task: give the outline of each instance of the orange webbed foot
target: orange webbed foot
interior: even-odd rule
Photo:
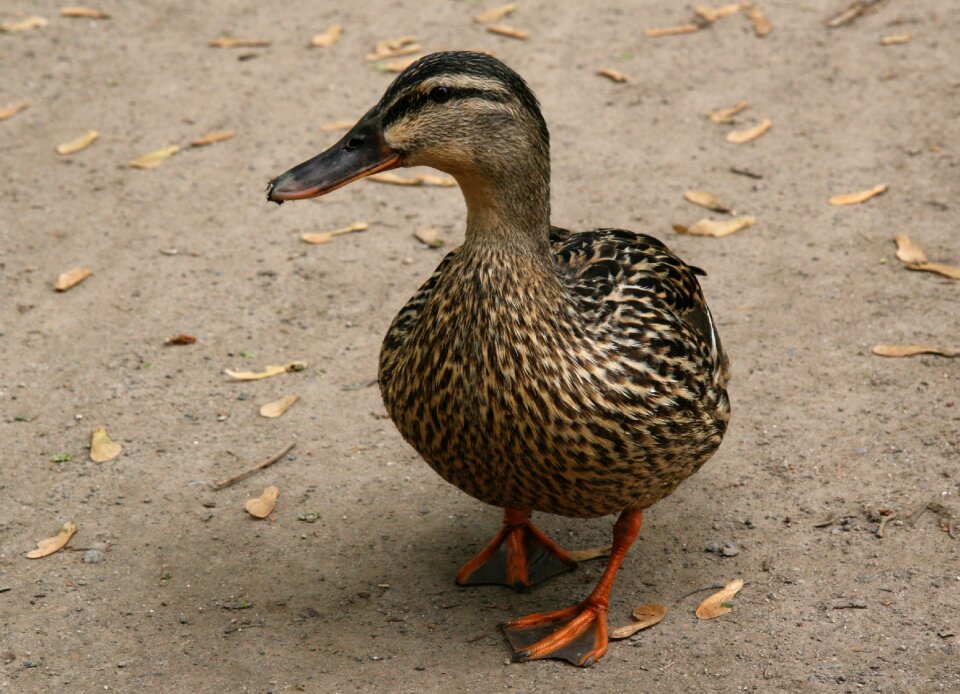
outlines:
[[[588,667],[601,658],[606,652],[608,644],[606,607],[592,603],[589,599],[583,603],[559,610],[538,613],[515,619],[501,626],[514,651],[511,659],[516,662],[550,658],[563,660],[582,667]]]

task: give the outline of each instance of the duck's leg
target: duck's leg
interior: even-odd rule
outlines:
[[[545,535],[529,521],[531,511],[505,508],[503,526],[491,542],[458,571],[456,582],[460,585],[502,584],[523,592],[530,586],[576,567],[577,563],[569,554]]]
[[[607,615],[610,590],[623,559],[639,532],[642,521],[642,511],[629,509],[622,512],[614,527],[614,542],[609,561],[599,582],[588,598],[577,605],[558,610],[533,614],[507,622],[502,628],[514,649],[513,661],[521,661],[548,658],[557,658],[585,667],[599,660],[607,651]]]

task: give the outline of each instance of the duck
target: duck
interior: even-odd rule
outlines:
[[[500,532],[456,573],[458,585],[502,584],[521,591],[577,566],[576,558],[531,522],[533,511],[575,518],[596,518],[618,513],[602,578],[586,598],[568,607],[519,617],[501,625],[517,662],[555,657],[583,667],[596,663],[607,652],[610,591],[627,552],[639,534],[645,510],[674,491],[718,450],[729,420],[729,363],[699,282],[703,271],[688,265],[652,236],[611,227],[575,232],[550,225],[550,138],[538,99],[523,78],[499,59],[480,52],[450,51],[425,55],[400,73],[377,102],[335,145],[268,182],[267,199],[279,203],[324,195],[370,175],[399,167],[428,166],[454,177],[467,204],[464,243],[450,252],[389,325],[380,353],[378,379],[385,407],[400,434],[441,477],[477,500],[504,510]]]

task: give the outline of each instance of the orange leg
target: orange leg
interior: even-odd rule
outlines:
[[[531,511],[506,508],[504,512],[503,526],[494,538],[472,559],[458,571],[456,582],[460,585],[503,584],[521,591],[553,576],[576,567],[577,563],[569,554],[545,535],[529,521]]]
[[[584,667],[591,665],[602,657],[607,649],[607,616],[610,590],[624,557],[640,531],[643,511],[627,509],[622,513],[614,527],[614,542],[609,561],[601,578],[594,590],[582,603],[563,609],[533,614],[507,622],[502,628],[515,650],[513,657],[514,662],[546,658],[559,658]]]

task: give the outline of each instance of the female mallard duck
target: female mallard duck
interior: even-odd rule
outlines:
[[[333,147],[269,182],[268,199],[279,203],[322,195],[373,173],[401,166],[430,166],[455,176],[467,203],[465,244],[451,252],[392,322],[382,347],[378,377],[385,406],[402,435],[440,476],[479,500],[505,509],[503,527],[493,540],[457,573],[458,584],[501,583],[521,589],[576,565],[572,557],[528,521],[533,510],[575,517],[594,517],[619,512],[610,559],[596,588],[581,604],[520,618],[503,625],[518,660],[556,657],[587,666],[606,653],[609,592],[621,562],[640,529],[643,510],[669,494],[719,447],[729,416],[728,367],[714,323],[692,268],[652,237],[612,228],[573,233],[549,225],[549,135],[536,98],[519,75],[491,56],[466,51],[430,54],[404,70],[373,108]]]

